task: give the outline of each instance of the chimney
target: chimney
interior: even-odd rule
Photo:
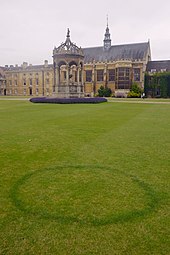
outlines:
[[[44,63],[44,67],[48,67],[48,60],[45,60]]]
[[[27,62],[23,62],[23,63],[22,67],[25,68],[27,68],[28,64]]]

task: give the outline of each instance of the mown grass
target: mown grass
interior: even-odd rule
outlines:
[[[170,160],[169,156],[170,146],[170,105],[111,103],[106,103],[98,105],[56,105],[32,104],[27,101],[0,101],[0,237],[0,254],[88,254],[138,254],[170,255],[169,242],[169,180]]]

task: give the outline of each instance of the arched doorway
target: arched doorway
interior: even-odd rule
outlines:
[[[29,88],[29,95],[32,96],[32,88]]]

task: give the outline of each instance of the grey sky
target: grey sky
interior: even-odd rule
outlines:
[[[144,42],[150,40],[151,46],[152,60],[166,59],[170,59],[170,0],[163,0],[157,4],[155,0],[144,0],[140,1],[134,0],[103,0],[83,0],[85,1],[76,0],[72,1],[68,0],[63,1],[53,0],[0,0],[0,22],[1,26],[0,37],[0,65],[11,64],[22,64],[23,61],[33,64],[42,64],[46,58],[52,64],[52,51],[55,46],[59,46],[61,42],[65,41],[67,28],[70,28],[71,34],[71,40],[79,46],[84,47],[99,46],[103,45],[104,34],[106,27],[106,15],[109,14],[109,25],[112,41],[112,45],[117,44],[140,42]]]

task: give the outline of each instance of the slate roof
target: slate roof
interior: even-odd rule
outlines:
[[[170,60],[162,60],[158,61],[149,61],[147,65],[147,69],[145,70],[150,71],[155,69],[156,72],[161,72],[161,71],[166,69],[166,71],[170,71]]]
[[[83,50],[85,57],[85,63],[92,62],[93,62],[94,59],[96,62],[111,61],[126,59],[131,60],[144,60],[149,47],[149,42],[145,42],[143,43],[138,43],[121,45],[117,45],[111,46],[109,50],[104,50],[103,46],[101,47],[83,48]]]
[[[129,60],[133,61],[138,60],[144,60],[148,51],[149,47],[149,42],[146,42],[142,43],[137,43],[131,44],[117,45],[111,46],[109,50],[104,50],[104,46],[98,47],[83,48],[84,58],[84,63],[94,62],[92,61],[100,62],[122,60]],[[24,68],[21,66],[10,66],[3,68],[7,71],[28,71],[34,69],[44,69],[44,65],[28,65],[28,66]],[[47,69],[53,67],[53,65],[49,63]]]

